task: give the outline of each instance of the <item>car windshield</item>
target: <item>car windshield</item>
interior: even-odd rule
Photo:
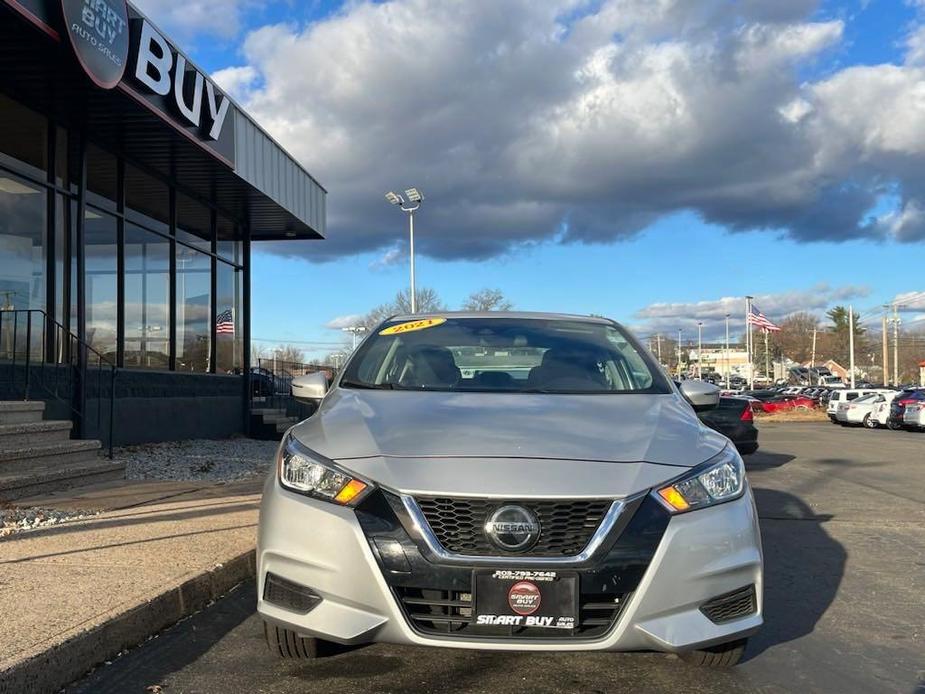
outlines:
[[[348,364],[339,385],[348,388],[370,388],[396,390],[570,393],[671,393],[670,386],[662,372],[635,340],[615,324],[591,320],[497,317],[432,317],[418,320],[397,320],[386,323],[366,339]]]

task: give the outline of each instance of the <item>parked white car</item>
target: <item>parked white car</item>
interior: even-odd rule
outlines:
[[[872,405],[870,413],[866,420],[862,422],[867,428],[876,428],[887,427],[890,415],[892,402],[898,394],[898,390],[880,394],[877,401]]]
[[[848,402],[840,404],[836,416],[840,423],[851,425],[862,425],[868,428],[877,428],[877,423],[871,421],[871,415],[875,407],[885,402],[888,395],[893,396],[893,393],[872,393]],[[890,409],[887,402],[887,414]]]
[[[907,404],[903,414],[903,424],[905,428],[925,429],[925,404]]]
[[[833,391],[828,402],[826,413],[833,423],[843,424],[847,424],[846,414],[848,409],[848,404],[862,397],[872,394],[888,393],[893,391],[882,389],[869,389],[846,389]],[[840,409],[842,413],[839,417]]]

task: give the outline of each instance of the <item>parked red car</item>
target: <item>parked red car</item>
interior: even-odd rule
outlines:
[[[814,408],[816,404],[812,398],[804,396],[782,396],[763,401],[756,401],[752,402],[752,408],[753,412],[759,412],[770,413],[795,409],[801,409],[810,410]]]

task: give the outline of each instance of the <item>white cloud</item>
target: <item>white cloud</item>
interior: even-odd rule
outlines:
[[[407,253],[402,248],[391,248],[375,260],[369,264],[369,268],[373,270],[381,270],[398,264],[404,262],[407,257]]]
[[[362,322],[364,316],[357,314],[350,314],[336,317],[327,322],[324,327],[334,330],[341,330],[344,328],[357,325]]]
[[[139,9],[159,25],[170,35],[178,40],[189,40],[195,35],[207,35],[223,38],[229,38],[239,33],[242,25],[242,15],[247,6],[251,5],[253,0],[185,0],[181,2],[174,0],[133,0]]]
[[[241,100],[246,100],[249,96],[251,91],[259,78],[259,74],[255,68],[251,66],[242,66],[238,67],[230,67],[219,70],[211,75],[217,85],[230,94],[236,99]]]
[[[641,334],[653,334],[674,335],[680,327],[688,337],[697,333],[697,323],[702,320],[704,335],[714,339],[724,334],[726,314],[730,315],[731,332],[740,333],[745,323],[746,302],[745,296],[695,302],[665,303],[654,303],[638,311],[633,317],[637,322],[634,329]],[[833,287],[823,282],[807,289],[754,295],[753,304],[772,321],[780,321],[792,314],[804,311],[821,315],[827,309],[836,304],[842,304],[870,295],[870,288],[865,286],[851,286]]]
[[[273,25],[249,33],[243,50],[246,64],[219,73],[261,123],[295,154],[329,189],[329,238],[322,244],[275,244],[266,250],[318,258],[392,248],[399,235],[382,234],[382,220],[388,213],[381,193],[396,186],[419,185],[429,196],[417,219],[428,232],[420,235],[420,251],[442,258],[479,258],[515,250],[523,244],[552,239],[568,242],[607,243],[634,235],[662,216],[686,209],[733,231],[773,228],[798,240],[845,240],[862,237],[911,242],[925,237],[925,185],[919,175],[925,163],[925,71],[911,64],[855,67],[832,71],[814,82],[801,83],[801,72],[842,42],[842,22],[812,20],[817,3],[811,0],[744,0],[731,9],[717,0],[566,0],[459,3],[446,0],[395,0],[383,3],[353,2],[328,19],[305,26]],[[903,201],[891,218],[870,219],[871,211],[887,186]]]

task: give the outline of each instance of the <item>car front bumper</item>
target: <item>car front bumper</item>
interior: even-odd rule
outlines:
[[[346,644],[378,642],[491,650],[652,650],[676,652],[733,640],[752,634],[763,623],[762,554],[756,509],[749,489],[742,498],[714,507],[674,516],[663,524],[664,530],[645,569],[612,626],[599,636],[589,639],[570,637],[534,639],[464,637],[428,634],[412,627],[394,591],[394,583],[384,571],[356,511],[284,491],[272,477],[267,481],[261,509],[258,543],[258,611],[263,619],[300,634]],[[306,587],[322,599],[314,608],[303,614],[263,599],[267,573]],[[753,585],[756,609],[749,615],[717,625],[699,608],[712,598]],[[419,556],[415,566],[438,575],[450,570]],[[594,570],[592,557],[590,566],[549,568],[574,568],[580,573]],[[455,572],[471,570],[455,566]]]

